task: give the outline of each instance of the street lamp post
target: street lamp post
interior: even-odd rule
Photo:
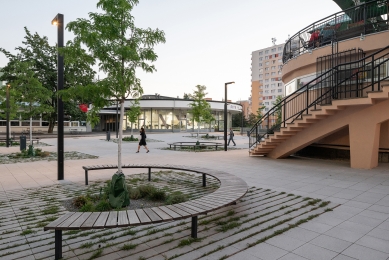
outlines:
[[[10,98],[9,94],[10,84],[8,84],[6,88],[6,120],[6,147],[9,147],[9,139],[10,133],[9,124],[10,118],[9,120],[10,114],[10,109],[9,98]]]
[[[64,180],[64,111],[62,99],[59,96],[57,99],[57,149],[58,157],[57,162],[58,160],[57,169],[57,180]],[[64,47],[64,16],[65,15],[58,13],[52,21],[53,25],[57,26],[57,47],[59,48]],[[57,62],[57,91],[63,90],[64,86],[64,60],[62,54],[61,56],[58,51]]]
[[[227,151],[227,85],[236,83],[234,82],[229,82],[225,83],[225,96],[224,113],[224,150]]]

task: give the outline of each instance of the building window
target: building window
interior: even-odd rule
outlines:
[[[272,66],[271,69],[274,70],[277,68],[274,66]]]
[[[280,71],[278,71],[278,74],[281,75],[283,73]]]
[[[259,76],[260,79],[264,77],[263,76],[261,73]]]
[[[272,59],[272,55],[267,56],[270,58],[268,59]]]
[[[269,102],[264,102],[265,105],[269,105]]]
[[[271,72],[272,77],[273,76],[276,75],[276,72]]]
[[[274,82],[272,85],[271,83],[271,87],[275,87],[275,86]]]
[[[278,83],[278,87],[282,86],[282,83]]]
[[[282,63],[282,60],[280,59],[278,59],[278,63]]]
[[[265,110],[266,111],[268,111],[270,109],[266,107]]]
[[[267,90],[265,90],[265,93],[269,93],[269,91]]]
[[[276,60],[274,60],[273,59],[272,64],[275,64],[276,62]]]
[[[259,83],[263,83],[263,80],[259,80]]]
[[[265,79],[265,83],[268,83],[269,81],[269,79]]]
[[[268,54],[269,52],[269,50],[265,50],[265,54]]]
[[[275,54],[274,57],[275,58],[279,57],[279,55],[277,54]]]
[[[273,89],[272,88],[271,93],[275,93],[275,89]]]
[[[265,73],[265,77],[269,77],[269,73]]]
[[[282,89],[278,89],[278,93],[282,92]]]
[[[282,65],[278,65],[278,69],[282,69]]]
[[[262,51],[257,54],[262,55],[263,55],[263,52]]]
[[[259,72],[262,73],[263,71],[263,69],[259,69]]]
[[[265,56],[265,60],[268,60],[269,58],[269,56]]]
[[[265,65],[268,66],[269,64],[269,62],[266,62]]]
[[[266,86],[265,84],[265,88],[269,88],[269,87],[268,83]]]
[[[259,67],[262,67],[262,63],[259,63]]]
[[[282,47],[278,47],[278,51],[281,51],[282,49]]]
[[[262,95],[263,93],[263,91],[261,91],[260,90],[259,95]]]
[[[263,58],[261,57],[260,56],[259,61],[262,61]]]
[[[276,50],[276,48],[271,49],[272,52],[275,52]]]
[[[269,67],[267,67],[266,66],[265,71],[269,71]]]

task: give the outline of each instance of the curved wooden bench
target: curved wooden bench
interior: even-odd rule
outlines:
[[[191,167],[176,165],[130,164],[128,165],[123,165],[122,168],[149,168],[149,182],[151,179],[151,168],[175,170],[180,170],[202,174],[203,176],[203,186],[205,186],[206,175],[216,178],[220,183],[220,187],[214,192],[200,198],[177,204],[141,209],[120,211],[100,212],[69,212],[44,227],[44,230],[55,230],[55,259],[62,259],[62,230],[80,230],[111,228],[134,226],[164,222],[178,220],[190,217],[192,218],[191,233],[191,237],[197,238],[198,215],[201,215],[235,203],[246,194],[248,188],[246,183],[240,178],[226,172],[197,167]],[[86,172],[90,170],[111,169],[117,168],[117,165],[102,165],[100,166],[82,166]]]
[[[216,151],[218,148],[219,147],[221,147],[225,144],[216,142],[201,141],[201,143],[199,140],[199,145],[195,144],[198,142],[180,142],[168,143],[170,150],[173,145],[175,151],[176,149],[176,147],[193,147],[195,152],[196,148],[197,147],[201,147],[199,146],[206,147],[215,147]]]

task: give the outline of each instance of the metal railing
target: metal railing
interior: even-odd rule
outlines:
[[[389,81],[389,53],[385,53],[389,48],[389,44],[388,46],[362,59],[337,65],[309,82],[288,96],[284,98],[265,114],[253,127],[249,133],[249,148],[251,148],[262,140],[269,134],[271,134],[290,123],[291,123],[313,110],[320,109],[321,106],[331,104],[332,100],[366,97],[369,91],[381,91],[383,81]]]
[[[313,23],[298,32],[287,40],[284,47],[283,54],[283,61],[284,63],[291,59],[296,57],[304,53],[312,51],[312,49],[330,44],[334,41],[340,41],[377,32],[388,30],[389,25],[388,20],[388,16],[389,0],[373,0],[334,14]],[[311,37],[312,33],[318,30],[319,34],[318,38]]]

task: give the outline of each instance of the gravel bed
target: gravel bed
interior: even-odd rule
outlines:
[[[0,164],[7,164],[28,162],[41,161],[50,161],[57,160],[57,153],[55,152],[50,152],[48,156],[44,157],[26,157],[28,158],[14,157],[17,153],[5,154],[0,154]],[[97,156],[91,155],[78,152],[74,151],[75,152],[64,152],[64,159],[67,160],[92,159],[95,159],[99,157]]]

